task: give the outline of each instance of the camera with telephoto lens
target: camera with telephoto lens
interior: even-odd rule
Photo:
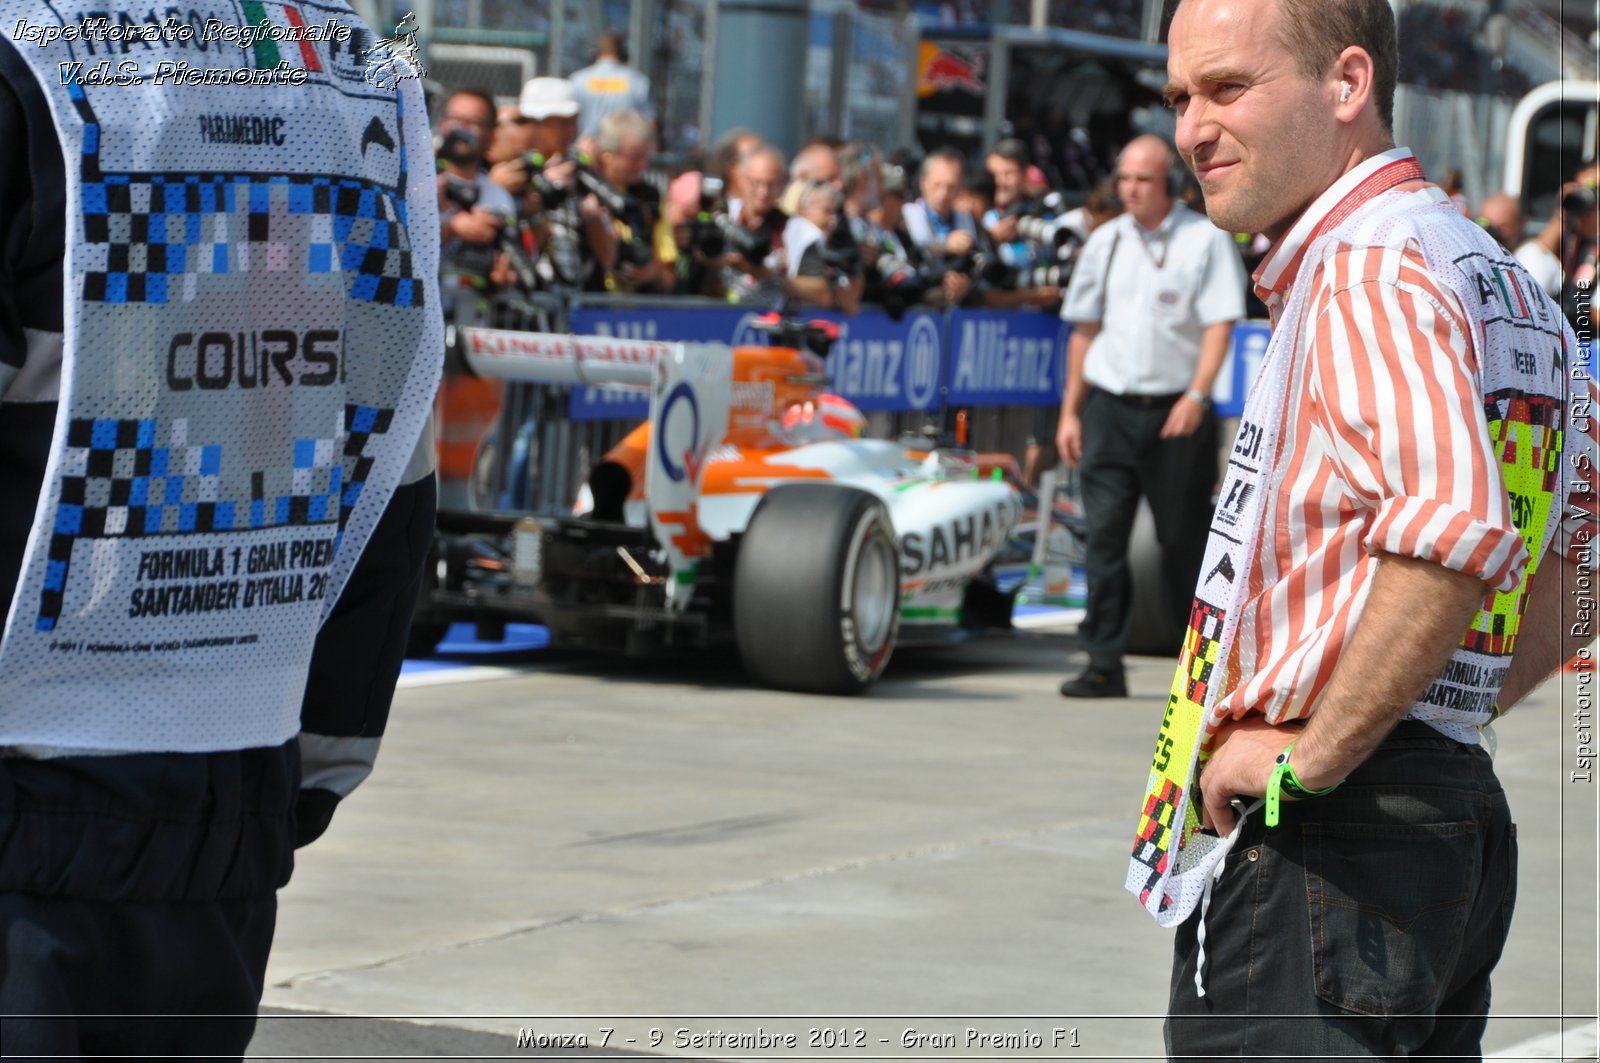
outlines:
[[[1029,215],[1018,217],[1017,233],[1020,239],[1059,249],[1075,239],[1075,235],[1069,226],[1060,218],[1047,218]]]
[[[819,249],[822,262],[827,269],[836,274],[852,278],[863,275],[865,264],[863,252],[852,230],[848,219],[841,214],[836,218],[834,226],[826,235]]]
[[[727,242],[720,227],[712,220],[713,216],[724,211],[724,182],[718,178],[703,175],[696,213],[688,222],[690,233],[689,244],[702,258],[718,258],[726,252]]]
[[[936,261],[931,268],[936,279],[947,272],[963,274],[975,280],[997,287],[1003,287],[1009,280],[1009,268],[997,257],[976,245],[959,255],[947,255]]]
[[[584,156],[569,161],[575,162],[574,181],[585,192],[594,194],[605,209],[615,218],[624,220],[642,217],[637,199],[619,191],[594,172]],[[529,186],[541,196],[545,209],[557,209],[574,190],[573,186],[555,184],[543,171],[552,161],[537,151],[531,150],[520,156],[529,173]]]
[[[920,304],[928,290],[940,283],[939,275],[924,267],[913,266],[901,260],[892,271],[884,270],[878,298],[886,314],[893,320],[899,321],[910,307]],[[887,263],[887,258],[879,261]]]
[[[556,210],[563,204],[571,190],[566,185],[555,184],[544,171],[550,160],[537,151],[531,150],[522,154],[521,159],[527,171],[529,189],[538,194],[545,210]]]
[[[703,217],[715,231],[716,237],[711,242],[714,246],[720,239],[721,245],[719,250],[705,252],[711,257],[733,251],[751,263],[759,263],[772,253],[773,245],[771,236],[766,230],[751,230],[731,218],[725,213],[718,212]]]
[[[879,300],[885,311],[892,319],[899,320],[909,308],[922,302],[928,291],[941,288],[946,273],[958,273],[999,286],[1008,279],[1006,266],[986,252],[975,247],[960,255],[946,255],[934,260],[913,265],[902,259],[880,258],[878,266],[882,282],[877,286]]]
[[[698,212],[692,222],[692,246],[705,258],[718,258],[731,251],[738,254],[750,263],[760,263],[774,250],[771,235],[765,229],[752,230],[740,224],[726,213],[724,182],[720,178],[704,177],[702,181]]]
[[[862,272],[863,266],[863,256],[859,247],[852,241],[849,245],[825,243],[821,248],[821,258],[825,266],[841,274],[853,277]]]
[[[498,249],[506,254],[518,285],[527,291],[534,291],[539,285],[533,264],[513,233],[502,227],[496,231],[494,241]],[[447,199],[464,211],[472,211],[480,199],[480,191],[476,183],[447,173],[444,192]]]
[[[654,260],[654,250],[649,241],[637,235],[637,230],[633,230],[635,234],[626,239],[619,238],[617,242],[618,263],[640,267],[648,265]]]
[[[1019,289],[1034,287],[1050,287],[1065,288],[1069,283],[1074,262],[1065,261],[1016,270],[1014,277],[1014,287]]]
[[[457,127],[451,129],[436,138],[435,149],[436,156],[447,163],[459,166],[472,166],[481,161],[483,152],[482,139],[470,129]]]
[[[446,198],[462,210],[470,211],[479,203],[480,191],[475,182],[461,178],[453,174],[446,173],[444,191]]]
[[[1597,209],[1597,193],[1595,188],[1585,185],[1579,185],[1562,195],[1560,203],[1562,211],[1569,224],[1575,220],[1576,216],[1592,212]]]

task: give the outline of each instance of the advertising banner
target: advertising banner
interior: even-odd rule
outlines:
[[[942,353],[945,346],[943,317],[929,312],[909,313],[897,322],[878,310],[866,310],[850,319],[831,314],[826,316],[840,323],[841,333],[828,361],[833,390],[864,411],[928,411],[942,407],[940,392]]]
[[[808,316],[837,322],[841,332],[828,361],[833,390],[867,412],[937,411],[947,406],[1050,406],[1060,403],[1066,380],[1065,350],[1071,326],[1046,313],[962,309],[944,313],[913,311],[897,321],[874,307],[849,317],[830,311],[812,311]],[[760,312],[748,308],[697,307],[574,308],[573,333],[639,340],[765,345],[769,337],[752,326]],[[1237,416],[1265,351],[1271,328],[1265,321],[1244,321],[1235,325],[1230,350],[1212,392],[1219,416]],[[568,414],[574,421],[647,417],[649,404],[639,390],[583,387],[574,390]]]
[[[827,311],[808,312],[809,317],[837,322],[842,330],[828,362],[834,390],[865,411],[935,410],[941,407],[940,386],[945,324],[940,314],[914,311],[897,322],[878,309],[869,309],[850,317]],[[733,345],[766,345],[768,336],[752,326],[761,313],[751,308],[720,307],[579,308],[571,313],[574,334],[673,342],[715,342]],[[619,418],[645,419],[649,406],[639,391],[588,387],[574,390],[568,412],[573,421]]]
[[[1065,344],[1068,326],[1054,316],[1038,313],[958,310],[951,315],[947,404],[964,406],[1059,405],[1065,382]]]
[[[1268,321],[1237,321],[1232,332],[1230,349],[1216,380],[1212,392],[1215,410],[1219,417],[1236,417],[1241,415],[1248,387],[1259,369],[1267,348],[1271,330]]]

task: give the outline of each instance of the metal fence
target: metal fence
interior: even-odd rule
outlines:
[[[1465,193],[1474,207],[1490,194],[1500,191],[1510,117],[1516,101],[1499,97],[1426,89],[1401,84],[1396,91],[1394,123],[1395,143],[1412,148],[1430,176],[1437,178],[1449,168],[1459,168],[1463,175]]]

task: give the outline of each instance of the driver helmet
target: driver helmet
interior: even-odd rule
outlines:
[[[786,409],[781,422],[786,436],[797,441],[818,441],[862,438],[867,424],[865,415],[849,401],[835,394],[825,393],[815,399],[791,405]]]

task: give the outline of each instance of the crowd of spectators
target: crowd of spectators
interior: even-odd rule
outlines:
[[[853,312],[868,304],[898,316],[910,308],[978,307],[1056,310],[1089,231],[1121,211],[1110,181],[1072,200],[1051,192],[1025,141],[1001,140],[978,165],[953,149],[885,154],[873,144],[816,136],[791,158],[753,129],[729,130],[699,158],[681,160],[668,172],[659,163],[653,117],[632,104],[646,95],[614,50],[601,45],[601,73],[530,79],[516,103],[499,108],[481,91],[456,90],[435,109],[446,304],[458,303],[464,288],[480,294],[509,289],[709,297],[751,307],[806,306]],[[1557,284],[1579,254],[1573,211],[1534,238],[1524,238],[1513,200],[1496,196],[1481,204],[1477,215],[1540,277]],[[1471,36],[1458,8],[1413,3],[1401,19],[1437,18],[1441,32]],[[1464,213],[1471,213],[1459,181],[1446,174],[1440,180]],[[1265,247],[1247,235],[1239,243],[1248,266]],[[594,84],[620,86],[618,99],[596,99]],[[1434,59],[1441,78],[1456,77],[1446,59]],[[1465,50],[1453,47],[1427,50],[1438,57]]]
[[[953,150],[886,156],[872,144],[816,136],[790,158],[754,130],[726,132],[702,157],[664,171],[658,164],[652,117],[618,100],[595,102],[583,87],[597,79],[583,71],[572,79],[544,77],[529,80],[516,103],[499,108],[482,92],[458,89],[436,109],[443,264],[450,303],[458,303],[464,289],[480,295],[508,289],[708,296],[739,305],[821,307],[851,312],[875,304],[898,316],[912,307],[974,306],[1055,309],[1077,253],[1096,220],[1115,214],[1114,194],[1102,188],[1087,206],[1050,195],[1021,141],[1001,141],[979,168]],[[612,55],[603,81],[623,84]]]

